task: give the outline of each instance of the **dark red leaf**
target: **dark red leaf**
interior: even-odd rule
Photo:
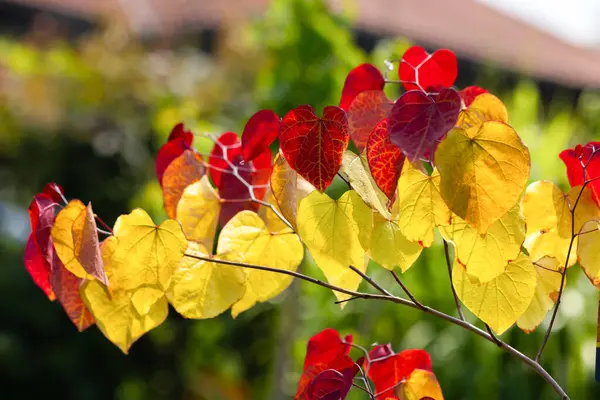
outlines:
[[[487,90],[477,86],[469,86],[458,92],[460,93],[459,94],[465,106],[465,107],[469,107],[476,97],[480,95],[481,94],[488,93],[488,91]]]
[[[325,107],[322,118],[318,117],[312,107],[308,105],[302,105],[288,112],[283,119],[279,138],[282,152],[291,167],[320,191],[323,192],[331,182],[341,166],[343,154],[347,147],[349,139],[347,118],[345,112],[338,107],[331,106]]]
[[[24,253],[24,263],[27,270],[35,283],[46,295],[51,301],[55,300],[56,296],[52,289],[49,279],[50,273],[50,264],[45,260],[35,242],[33,233],[29,236]]]
[[[362,64],[350,71],[345,81],[340,102],[340,106],[344,111],[348,111],[354,98],[364,91],[378,91],[383,90],[385,83],[384,78],[380,71],[374,66],[370,64]]]
[[[419,46],[413,46],[406,51],[402,58],[399,69],[399,76],[406,90],[418,90],[429,91],[428,88],[438,86],[448,88],[452,86],[456,79],[458,71],[456,55],[451,51],[446,49],[441,49],[436,51],[431,55]]]
[[[352,386],[354,376],[355,376],[358,371],[356,364],[352,363],[352,365],[339,371],[332,369],[325,370],[317,375],[309,384],[306,391],[306,398],[312,400],[344,400]]]
[[[351,137],[359,152],[362,152],[366,146],[369,136],[377,124],[386,117],[393,104],[388,98],[382,90],[376,91],[366,91],[359,94],[352,103],[347,113],[348,117],[349,132]]]
[[[193,136],[192,133],[183,129],[183,124],[180,123],[174,127],[169,137],[169,141],[162,146],[157,153],[155,169],[156,170],[156,174],[160,184],[162,185],[163,176],[165,171],[172,161],[181,155],[186,150],[190,148],[193,140]]]
[[[600,205],[600,142],[589,142],[584,146],[578,145],[573,149],[567,149],[561,152],[559,156],[566,166],[569,182],[572,187],[582,185],[585,181],[595,179],[587,185],[592,189],[592,192],[596,203]],[[585,177],[584,174],[584,165],[585,167]]]
[[[387,343],[389,344],[381,345],[377,345],[372,348],[369,352],[368,357],[369,355],[369,360],[373,361],[376,360],[389,357],[395,354],[391,346],[391,344]]]
[[[411,162],[415,162],[433,149],[434,145],[455,125],[461,106],[461,98],[454,89],[443,89],[436,95],[428,95],[420,91],[415,90],[406,92],[396,101],[388,116],[388,130],[391,142],[402,150]]]
[[[265,151],[277,137],[281,124],[280,118],[272,110],[260,110],[251,117],[246,124],[242,134],[242,154],[245,162],[251,161]]]
[[[47,184],[44,188],[42,192],[43,193],[47,195],[56,203],[61,203],[63,199],[64,192],[63,188],[59,185],[53,182]]]
[[[429,355],[426,351],[418,349],[404,350],[397,354],[389,353],[391,347],[376,346],[369,354],[370,363],[366,363],[365,367],[368,377],[372,380],[375,385],[375,392],[379,394],[376,400],[384,400],[387,398],[398,399],[395,395],[395,390],[401,381],[408,378],[414,369],[420,369],[432,371],[431,359]]]
[[[387,128],[387,118],[376,125],[368,139],[367,146],[367,158],[370,170],[374,180],[378,186],[386,195],[390,200],[394,199],[398,181],[401,173],[405,157],[401,150],[391,142]]]
[[[51,230],[55,219],[57,203],[46,193],[40,193],[35,195],[28,209],[33,237],[39,251],[49,265],[51,262]]]

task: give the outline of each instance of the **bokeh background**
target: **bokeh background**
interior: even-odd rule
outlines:
[[[160,188],[154,176],[154,156],[175,123],[183,121],[196,132],[241,131],[248,117],[259,108],[273,108],[280,116],[297,105],[309,103],[317,109],[338,103],[345,75],[356,65],[367,61],[383,68],[385,59],[396,60],[414,42],[432,50],[447,46],[459,55],[458,88],[477,83],[499,96],[508,106],[510,121],[532,151],[532,180],[550,179],[566,188],[565,171],[557,155],[564,148],[599,138],[600,117],[600,37],[600,4],[592,0],[551,1],[317,0],[0,0],[0,399],[126,399],[273,400],[293,398],[309,336],[326,327],[334,327],[364,345],[391,342],[396,350],[421,346],[431,353],[446,399],[553,399],[555,395],[543,380],[507,354],[470,333],[419,312],[396,305],[354,300],[341,312],[330,291],[299,281],[272,302],[258,305],[233,320],[229,314],[205,321],[184,320],[173,311],[165,323],[140,339],[126,357],[94,327],[79,335],[58,304],[50,303],[29,278],[21,259],[29,228],[26,209],[33,195],[51,180],[64,186],[67,196],[93,202],[95,211],[108,223],[137,206],[149,210],[156,222],[164,218]],[[576,400],[600,397],[600,387],[593,379],[598,294],[576,267],[571,270],[553,335],[546,349],[542,363]],[[438,242],[402,277],[420,301],[452,314],[454,310],[442,248]],[[532,357],[539,346],[545,325],[529,336],[514,328],[501,337]],[[394,293],[401,294],[384,269],[371,265],[371,275]],[[308,259],[301,268],[310,275],[322,277]],[[206,153],[212,144],[196,140],[198,148]],[[349,398],[365,398],[359,391]]]

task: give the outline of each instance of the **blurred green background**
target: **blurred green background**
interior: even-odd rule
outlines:
[[[318,110],[337,102],[348,70],[365,61],[383,67],[385,59],[399,59],[411,42],[405,38],[369,38],[351,31],[352,16],[347,13],[332,15],[320,0],[275,0],[260,18],[228,25],[201,40],[139,41],[115,18],[74,37],[43,20],[26,32],[5,30],[0,39],[0,249],[0,398],[127,399],[275,400],[293,398],[309,337],[325,327],[334,327],[366,347],[371,344],[391,342],[396,350],[421,346],[431,354],[435,371],[447,399],[550,399],[556,396],[545,382],[518,361],[477,336],[420,312],[397,305],[354,300],[341,312],[329,290],[298,281],[280,297],[249,310],[233,320],[229,314],[205,321],[184,320],[172,311],[167,321],[139,340],[126,357],[94,327],[79,335],[58,304],[49,303],[23,268],[22,255],[29,228],[26,210],[32,195],[52,180],[64,186],[67,196],[93,202],[95,211],[108,223],[135,207],[145,207],[157,222],[165,218],[160,188],[154,176],[154,156],[175,123],[182,121],[196,132],[241,131],[249,115],[261,108],[273,108],[280,116],[297,105],[308,103]],[[511,123],[530,148],[533,163],[531,180],[550,179],[566,188],[567,180],[557,153],[567,147],[596,138],[600,123],[600,93],[592,91],[565,88],[553,82],[539,82],[509,71],[460,59],[457,88],[475,84],[489,89],[507,104]],[[544,353],[543,364],[575,400],[600,397],[600,387],[593,379],[598,295],[576,266],[569,271],[568,284],[553,335]],[[438,240],[402,278],[421,302],[449,313],[455,313],[442,248]],[[529,336],[514,327],[501,337],[532,357],[541,342],[543,327]],[[386,270],[372,264],[369,273],[393,293],[401,294]],[[323,277],[308,259],[301,268],[312,276]],[[210,151],[211,142],[195,140],[202,153]],[[359,391],[348,398],[366,398]]]

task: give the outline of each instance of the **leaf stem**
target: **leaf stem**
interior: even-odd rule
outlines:
[[[464,321],[465,319],[460,301],[454,287],[452,279],[452,267],[449,252],[449,248],[448,243],[445,239],[443,240],[444,248],[445,258],[449,276],[450,284],[456,307],[458,315],[459,315],[460,319]]]

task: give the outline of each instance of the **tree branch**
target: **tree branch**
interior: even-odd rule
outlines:
[[[364,299],[373,300],[380,300],[392,302],[413,308],[435,316],[465,329],[474,333],[488,341],[497,345],[515,357],[538,373],[559,395],[561,399],[569,399],[568,395],[547,371],[537,362],[531,359],[516,349],[504,342],[497,343],[490,334],[464,320],[451,316],[432,308],[425,306],[421,308],[411,301],[403,298],[391,295],[375,294],[353,291],[341,288],[297,272],[239,262],[217,259],[206,256],[185,253],[184,256],[204,261],[212,262],[227,265],[266,271],[292,276],[335,291]]]
[[[452,278],[452,267],[450,258],[449,253],[449,248],[448,243],[444,238],[443,242],[444,246],[444,250],[447,267],[450,281],[450,284],[456,307],[458,315],[459,315],[460,319],[464,321],[465,319],[460,301],[453,285]]]
[[[403,283],[398,276],[394,270],[390,271],[395,280],[405,293],[415,304],[418,308],[423,309],[425,308],[420,302],[416,300],[416,299],[411,293],[408,289]]]

